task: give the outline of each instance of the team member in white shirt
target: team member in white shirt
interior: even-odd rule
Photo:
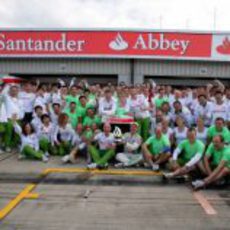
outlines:
[[[187,133],[188,129],[185,124],[184,119],[182,117],[178,116],[176,119],[176,126],[173,131],[174,131],[174,145],[176,146],[178,145],[187,138]]]
[[[44,113],[43,112],[43,107],[39,105],[37,105],[34,109],[34,115],[32,120],[31,123],[33,127],[36,132],[40,129],[41,125],[42,125],[41,118]]]
[[[130,106],[130,110],[133,115],[138,123],[139,125],[139,132],[144,141],[149,137],[150,119],[150,114],[149,109],[150,111],[150,107],[149,103],[145,97],[138,96],[137,93],[136,89],[132,88],[134,89],[131,89]]]
[[[131,124],[130,131],[129,133],[125,133],[123,138],[122,141],[124,144],[124,152],[116,154],[116,160],[120,162],[121,163],[116,164],[117,167],[128,167],[133,166],[137,164],[141,161],[143,160],[142,154],[140,153],[138,153],[138,148],[139,149],[142,143],[142,139],[140,135],[138,133],[138,122],[137,124],[136,122]]]
[[[221,91],[217,91],[215,94],[215,101],[212,106],[212,124],[214,124],[216,119],[220,117],[224,119],[224,121],[227,121],[228,117],[228,113],[229,113],[228,109],[228,105],[227,104],[223,99],[223,93]]]
[[[6,85],[4,89],[3,90],[3,96],[6,110],[7,120],[4,141],[7,153],[8,152],[10,152],[12,147],[16,147],[16,146],[18,142],[18,137],[14,135],[14,130],[12,121],[12,117],[15,116],[17,117],[18,121],[22,120],[24,116],[23,101],[20,99],[18,95],[19,91],[19,86],[15,85]]]
[[[40,119],[41,119],[41,124],[37,130],[37,134],[39,139],[39,143],[40,149],[44,152],[47,157],[51,154],[55,154],[55,150],[53,145],[52,144],[52,139],[55,127],[52,123],[50,118],[48,114],[43,114]]]
[[[36,105],[42,106],[44,114],[45,113],[47,113],[48,109],[48,104],[47,97],[46,97],[44,89],[40,86],[37,90],[37,94],[34,102],[34,107],[38,106]]]
[[[32,87],[30,83],[28,82],[26,82],[23,86],[22,91],[19,92],[19,97],[21,101],[22,99],[23,105],[23,109],[25,113],[23,120],[25,122],[31,122],[33,113],[33,108],[36,96],[32,91]]]
[[[62,111],[61,110],[61,105],[57,103],[53,103],[51,108],[49,109],[49,113],[51,120],[51,122],[55,125],[59,124],[58,123],[58,118]]]
[[[89,164],[88,167],[90,169],[100,168],[104,168],[108,166],[108,163],[110,159],[114,157],[115,153],[115,147],[116,147],[114,135],[111,132],[111,128],[110,124],[106,123],[105,123],[103,127],[103,132],[98,133],[94,138],[94,141],[98,144],[98,148],[94,145],[90,145],[88,148],[90,155],[94,163]]]
[[[70,151],[71,151],[75,141],[75,133],[70,123],[68,123],[68,118],[67,114],[63,113],[61,113],[58,118],[58,123],[54,130],[53,141],[52,139],[53,144],[56,148],[56,153],[61,156],[63,156],[70,153]]]
[[[102,117],[102,120],[106,120],[104,119],[109,116],[115,115],[116,109],[116,102],[112,96],[112,92],[108,89],[106,90],[105,91],[105,97],[101,98],[99,101],[99,115],[103,116]]]
[[[24,158],[41,160],[47,163],[48,159],[42,151],[40,151],[39,146],[39,139],[37,135],[34,131],[33,128],[30,123],[27,123],[23,124],[22,128],[18,125],[17,120],[17,116],[15,115],[14,114],[12,119],[13,121],[13,125],[15,130],[18,134],[20,137],[21,144],[20,149],[20,158]]]
[[[188,127],[192,124],[192,115],[190,111],[186,106],[182,106],[181,102],[180,101],[176,101],[173,103],[173,107],[174,109],[171,115],[173,116],[171,118],[173,122],[175,122],[177,117],[179,116],[183,118],[185,123]]]
[[[61,104],[61,106],[63,102],[62,100],[62,96],[60,91],[58,87],[58,84],[54,84],[56,83],[52,84],[52,87],[50,97],[50,102],[51,104],[56,103]]]
[[[207,127],[211,124],[212,116],[212,103],[208,101],[206,95],[202,94],[198,96],[198,104],[197,102],[194,108],[194,118],[196,122],[198,118],[201,117],[204,121],[205,126]]]
[[[2,153],[3,152],[2,147],[4,147],[4,143],[3,139],[6,125],[7,121],[7,117],[6,110],[4,102],[4,97],[2,93],[3,87],[3,82],[0,81],[0,144],[1,142],[0,147],[0,153]]]
[[[90,143],[89,143],[90,141],[85,138],[84,134],[83,125],[80,123],[79,123],[76,128],[74,140],[73,147],[70,153],[70,154],[65,155],[62,159],[62,162],[65,163],[76,163],[77,157],[79,154],[86,155],[87,159],[87,162],[90,163],[90,158],[88,153],[87,148]]]
[[[207,142],[208,129],[209,128],[205,127],[203,118],[199,117],[196,121],[197,126],[196,129],[196,135],[197,139],[203,142],[205,146]]]

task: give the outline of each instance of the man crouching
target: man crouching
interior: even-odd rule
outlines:
[[[145,162],[149,164],[152,168],[153,171],[158,171],[161,164],[163,164],[167,162],[171,155],[170,150],[170,142],[167,136],[162,133],[162,130],[160,126],[157,126],[155,130],[155,134],[151,137],[148,138],[144,144],[143,142],[142,149],[143,157]]]

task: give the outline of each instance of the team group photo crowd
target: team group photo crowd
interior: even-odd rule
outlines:
[[[210,185],[226,182],[230,176],[230,88],[224,85],[218,79],[204,86],[196,87],[173,87],[169,85],[158,85],[152,79],[145,83],[130,86],[122,82],[115,86],[109,83],[104,85],[98,84],[89,84],[86,79],[72,78],[70,82],[61,79],[49,84],[36,81],[24,81],[20,83],[10,83],[0,82],[0,154],[13,153],[17,154],[18,160],[39,160],[47,163],[53,156],[60,156],[60,163],[67,164],[78,164],[80,159],[84,159],[85,166],[90,170],[97,169],[139,167],[147,168],[148,170],[161,171],[165,180],[181,177],[190,177],[193,188],[198,189],[204,188]]]

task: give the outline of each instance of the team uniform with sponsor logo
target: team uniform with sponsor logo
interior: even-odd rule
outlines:
[[[139,96],[135,99],[130,98],[130,102],[129,100],[130,106],[130,110],[133,114],[136,120],[139,125],[139,132],[144,141],[149,137],[150,118],[150,113],[148,109],[149,109],[149,103],[146,98]]]
[[[112,145],[114,145],[115,139],[113,134],[111,133],[110,132],[108,136],[103,132],[99,132],[94,138],[94,141],[98,143],[98,147],[91,145],[89,147],[89,152],[94,163],[95,163],[99,166],[106,166],[111,158],[113,158],[115,154],[115,152],[114,148],[111,148]]]
[[[230,132],[227,127],[223,127],[221,130],[217,130],[216,126],[214,125],[212,126],[208,129],[208,133],[207,134],[209,139],[212,140],[213,137],[219,135],[220,135],[224,138],[224,142],[229,144],[230,142]]]
[[[178,162],[177,163],[181,166],[184,166],[191,167],[197,164],[201,159],[202,158],[205,147],[205,145],[199,140],[195,140],[195,142],[194,143],[190,143],[189,139],[182,141],[174,151],[173,156],[173,160]]]
[[[155,135],[151,137],[148,138],[145,142],[145,144],[149,146],[150,153],[155,156],[160,154],[166,152],[170,151],[170,142],[167,136],[162,134],[160,138],[158,139]]]
[[[14,123],[14,128],[20,137],[21,142],[20,151],[21,155],[26,158],[31,159],[33,159],[42,160],[46,162],[48,160],[47,158],[41,150],[40,152],[39,145],[39,139],[36,133],[33,133],[28,135],[24,135],[20,126],[16,123]]]
[[[67,124],[65,127],[61,127],[58,125],[55,127],[54,132],[52,139],[52,144],[55,145],[56,149],[55,151],[57,154],[58,155],[63,156],[70,153],[68,152],[70,152],[75,140],[75,133],[73,129],[70,124]]]
[[[123,137],[124,147],[124,152],[116,154],[116,160],[122,163],[122,165],[127,167],[136,165],[137,164],[142,160],[143,160],[142,154],[138,153],[138,149],[140,148],[142,141],[142,139],[140,135],[138,134],[137,133],[132,135],[131,133],[125,133]]]

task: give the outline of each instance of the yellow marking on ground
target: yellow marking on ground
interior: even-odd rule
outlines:
[[[111,175],[127,175],[146,176],[159,176],[163,174],[161,172],[157,172],[140,170],[100,170],[96,169],[94,170],[90,170],[83,168],[48,168],[41,173],[41,177],[44,177],[51,173],[84,173],[89,172],[87,173],[92,173],[92,175],[98,174]],[[7,216],[19,203],[25,199],[37,199],[40,195],[36,193],[31,193],[31,191],[35,189],[37,185],[38,184],[29,184],[12,200],[2,209],[0,211],[0,220],[1,220]]]
[[[217,213],[217,212],[213,207],[202,193],[198,191],[194,192],[193,194],[195,198],[199,203],[202,207],[206,213],[206,214],[211,215],[216,215]]]
[[[141,170],[116,170],[110,169],[112,170],[99,170],[97,169],[91,170],[83,168],[50,168],[45,170],[46,174],[53,173],[79,173],[90,172],[94,174],[114,175],[127,175],[146,176],[159,176],[163,174],[160,172],[149,171]]]
[[[30,193],[26,195],[25,198],[28,199],[35,199],[39,198],[39,194],[37,193]]]
[[[25,199],[36,186],[36,184],[29,184],[12,200],[2,209],[0,211],[0,220],[1,220],[13,210],[23,199]]]

